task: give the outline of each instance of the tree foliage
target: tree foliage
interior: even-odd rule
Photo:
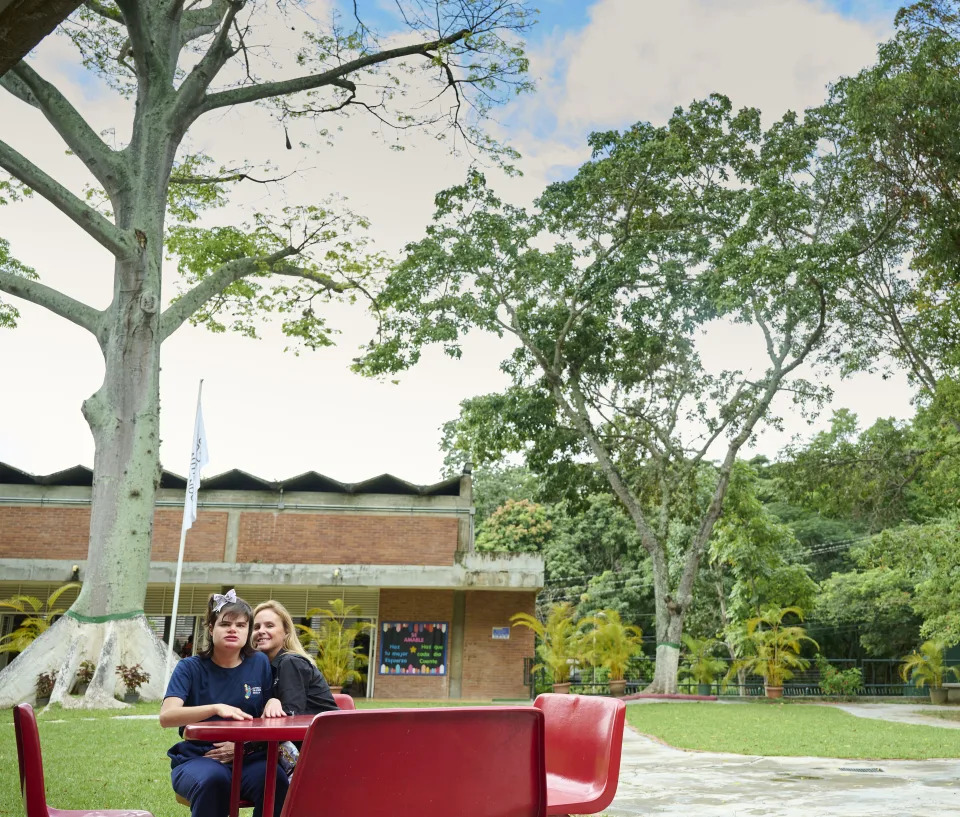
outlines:
[[[847,362],[851,368],[877,368],[887,358],[906,368],[924,399],[956,424],[960,415],[957,385],[959,305],[955,289],[960,222],[956,191],[960,176],[960,116],[956,103],[960,90],[960,5],[954,0],[921,0],[898,11],[895,37],[880,46],[876,64],[836,84],[825,112],[836,122],[838,138],[845,144],[845,178],[852,193],[866,203],[876,223],[883,225],[882,238],[863,254],[856,274],[844,286],[849,297]]]
[[[665,127],[640,123],[624,132],[592,135],[593,157],[570,181],[550,185],[530,212],[501,201],[479,173],[437,197],[437,212],[424,240],[410,245],[381,298],[386,333],[361,364],[369,372],[393,371],[416,362],[425,343],[441,343],[449,354],[459,357],[461,335],[474,328],[514,336],[517,351],[501,365],[514,382],[504,393],[476,399],[461,416],[462,447],[481,463],[518,451],[533,471],[554,474],[562,464],[568,472],[590,462],[628,513],[652,562],[656,590],[658,641],[668,646],[678,640],[701,557],[720,514],[736,455],[762,422],[778,422],[770,404],[789,383],[800,401],[821,396],[814,385],[795,380],[795,370],[821,342],[827,321],[829,282],[846,269],[855,239],[832,185],[837,162],[821,153],[819,122],[788,115],[764,131],[757,110],[734,112],[725,97],[713,97],[676,111]],[[709,321],[721,317],[753,326],[768,357],[761,372],[709,371],[697,353],[696,337]],[[668,540],[679,524],[689,525],[690,536],[678,542],[681,566],[674,579],[668,574]],[[722,461],[711,476],[708,455],[716,449]]]
[[[479,551],[523,552],[542,552],[551,535],[553,526],[543,506],[529,501],[507,499],[505,503],[491,514],[478,528],[475,543]]]

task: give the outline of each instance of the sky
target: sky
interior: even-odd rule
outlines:
[[[890,36],[896,3],[874,0],[539,0],[540,20],[527,41],[536,93],[522,96],[496,112],[491,132],[520,150],[520,179],[489,171],[490,182],[509,200],[528,204],[548,182],[569,177],[589,155],[585,138],[594,130],[623,128],[641,120],[662,123],[674,107],[714,92],[725,93],[737,105],[759,106],[767,120],[822,102],[827,83],[873,62],[877,43]],[[203,379],[203,412],[211,455],[204,477],[237,467],[267,479],[284,479],[312,469],[348,483],[386,473],[427,485],[441,479],[440,426],[456,416],[462,399],[502,389],[508,384],[497,364],[511,352],[509,342],[488,336],[470,336],[459,362],[428,348],[419,365],[393,382],[365,379],[348,371],[359,345],[371,337],[372,322],[358,310],[338,307],[329,316],[340,331],[336,347],[297,355],[283,351],[287,339],[267,325],[258,341],[185,326],[163,346],[161,381],[161,462],[169,471],[186,474],[199,380]],[[310,135],[291,126],[292,151],[284,150],[284,134],[273,121],[244,112],[226,112],[200,121],[192,142],[224,163],[269,159],[294,176],[280,189],[274,186],[239,193],[247,206],[268,207],[335,194],[371,220],[370,236],[376,246],[394,254],[424,233],[437,191],[464,180],[469,157],[449,155],[444,144],[413,135],[398,153],[362,119],[348,120],[330,148],[303,150],[299,142]],[[0,330],[0,461],[38,475],[93,462],[93,441],[79,407],[99,387],[104,371],[99,349],[89,334],[31,304],[17,303],[22,315],[17,330]],[[45,201],[36,196],[28,202],[0,208],[0,234],[11,243],[14,255],[37,270],[42,281],[102,309],[111,299],[112,265],[109,255]],[[30,57],[35,68],[60,87],[105,138],[121,140],[128,121],[123,104],[79,71],[65,38],[50,37]],[[0,91],[0,136],[79,194],[87,177],[40,116]],[[903,377],[858,376],[835,384],[834,407],[851,407],[867,426],[878,416],[911,417],[910,391]],[[715,364],[748,368],[757,348],[754,337],[723,327],[710,339],[709,352]],[[807,435],[823,426],[787,413],[785,431],[762,434],[752,451],[772,456],[795,434]],[[165,299],[176,293],[176,264],[170,261],[164,273]],[[389,4],[368,0],[378,24],[390,26]],[[271,44],[281,64],[292,55],[281,33]],[[217,216],[228,221],[241,217],[230,210]]]

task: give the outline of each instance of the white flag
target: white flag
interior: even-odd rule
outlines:
[[[200,483],[200,471],[208,463],[208,454],[207,443],[202,415],[200,396],[198,393],[198,400],[190,464],[187,483],[183,522],[183,531],[189,530],[197,516],[198,491]]]

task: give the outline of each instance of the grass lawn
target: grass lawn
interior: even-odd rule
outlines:
[[[944,757],[960,757],[960,730],[888,722],[857,717],[837,709],[815,705],[750,703],[726,705],[704,703],[658,704],[627,706],[627,721],[639,731],[656,737],[677,748],[754,755],[809,756],[860,759],[920,759]]]
[[[170,782],[170,769],[166,751],[179,739],[175,729],[162,729],[158,724],[159,703],[141,703],[121,711],[55,710],[38,716],[48,803],[59,809],[100,808],[137,808],[149,810],[157,817],[189,817],[189,810],[176,803]],[[19,788],[17,755],[12,710],[0,710],[0,817],[20,817],[23,812]],[[358,708],[373,708],[479,704],[483,702],[418,701],[412,702],[358,700]],[[117,715],[150,715],[146,720]]]

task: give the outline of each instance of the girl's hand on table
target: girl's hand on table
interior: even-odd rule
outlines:
[[[215,715],[223,719],[244,720],[252,720],[253,716],[237,707],[225,704],[215,704],[214,709]]]
[[[276,698],[270,698],[267,702],[264,708],[263,717],[267,718],[284,717],[286,714],[283,709],[280,700]]]

